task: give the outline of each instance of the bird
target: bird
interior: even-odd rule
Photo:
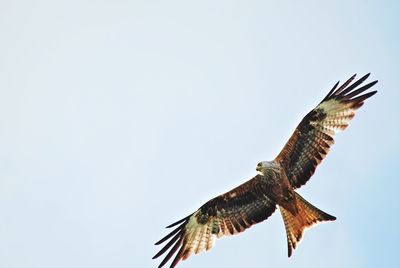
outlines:
[[[359,87],[370,75],[370,72],[353,83],[356,73],[340,86],[338,81],[321,102],[302,119],[281,151],[272,161],[263,161],[258,163],[256,167],[256,176],[233,189],[210,200],[201,206],[198,210],[186,217],[166,227],[174,229],[154,245],[166,243],[153,258],[157,258],[166,253],[166,255],[158,267],[163,267],[174,255],[170,268],[175,267],[181,260],[185,260],[193,254],[197,254],[208,250],[212,248],[217,238],[239,234],[254,225],[267,219],[279,208],[285,227],[289,258],[303,236],[304,230],[319,222],[334,221],[336,217],[324,212],[311,204],[298,194],[295,190],[306,184],[314,173],[317,167],[326,156],[334,142],[333,137],[337,132],[345,130],[359,108],[363,105],[365,100],[376,94],[377,90],[366,92],[378,82],[377,80]]]

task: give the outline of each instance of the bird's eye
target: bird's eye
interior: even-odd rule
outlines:
[[[259,168],[261,166],[261,162],[260,161],[257,165]]]

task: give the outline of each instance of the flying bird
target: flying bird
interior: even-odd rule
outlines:
[[[374,95],[377,91],[365,92],[379,81],[374,81],[359,87],[369,76],[368,74],[351,84],[356,75],[354,75],[339,87],[339,80],[320,103],[303,118],[286,144],[274,160],[259,162],[256,167],[257,175],[248,181],[229,191],[208,201],[192,214],[166,227],[175,229],[155,244],[159,245],[167,241],[166,245],[152,258],[157,258],[168,252],[158,267],[162,267],[174,256],[170,267],[175,267],[179,261],[187,259],[190,255],[206,251],[212,248],[216,239],[225,236],[234,235],[244,231],[248,228],[267,219],[278,207],[282,215],[286,231],[289,258],[304,234],[304,230],[318,222],[333,221],[335,217],[324,212],[309,203],[295,191],[307,182],[314,173],[318,165],[326,156],[334,142],[333,136],[337,132],[346,129],[350,120],[354,117],[356,110],[362,106],[365,100]]]

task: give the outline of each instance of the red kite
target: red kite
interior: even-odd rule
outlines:
[[[248,181],[228,192],[212,199],[203,205],[192,214],[166,227],[168,228],[175,227],[175,229],[155,244],[159,245],[169,240],[166,245],[152,258],[156,258],[169,251],[158,267],[164,266],[176,253],[170,267],[175,267],[179,261],[187,259],[191,254],[209,250],[214,244],[216,238],[237,234],[256,224],[265,220],[279,207],[286,229],[288,249],[288,256],[290,257],[297,244],[301,240],[304,230],[317,222],[332,221],[336,218],[320,210],[309,203],[295,191],[307,182],[314,173],[319,163],[324,159],[334,142],[333,137],[336,132],[343,130],[347,127],[349,122],[355,116],[355,111],[363,105],[365,100],[374,95],[378,91],[364,92],[375,85],[377,80],[358,88],[369,76],[368,74],[351,84],[356,75],[353,76],[338,88],[338,81],[323,100],[311,111],[304,117],[278,156],[272,161],[259,162],[256,168],[258,174]]]

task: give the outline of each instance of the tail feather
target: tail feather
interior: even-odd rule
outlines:
[[[289,210],[287,210],[281,206],[279,206],[284,222],[287,236],[288,250],[288,257],[292,256],[292,251],[296,248],[297,244],[301,239],[303,235],[304,230],[309,227],[319,222],[328,221],[332,221],[337,218],[324,212],[315,207],[308,202],[304,199],[296,192],[297,215],[293,215]]]

